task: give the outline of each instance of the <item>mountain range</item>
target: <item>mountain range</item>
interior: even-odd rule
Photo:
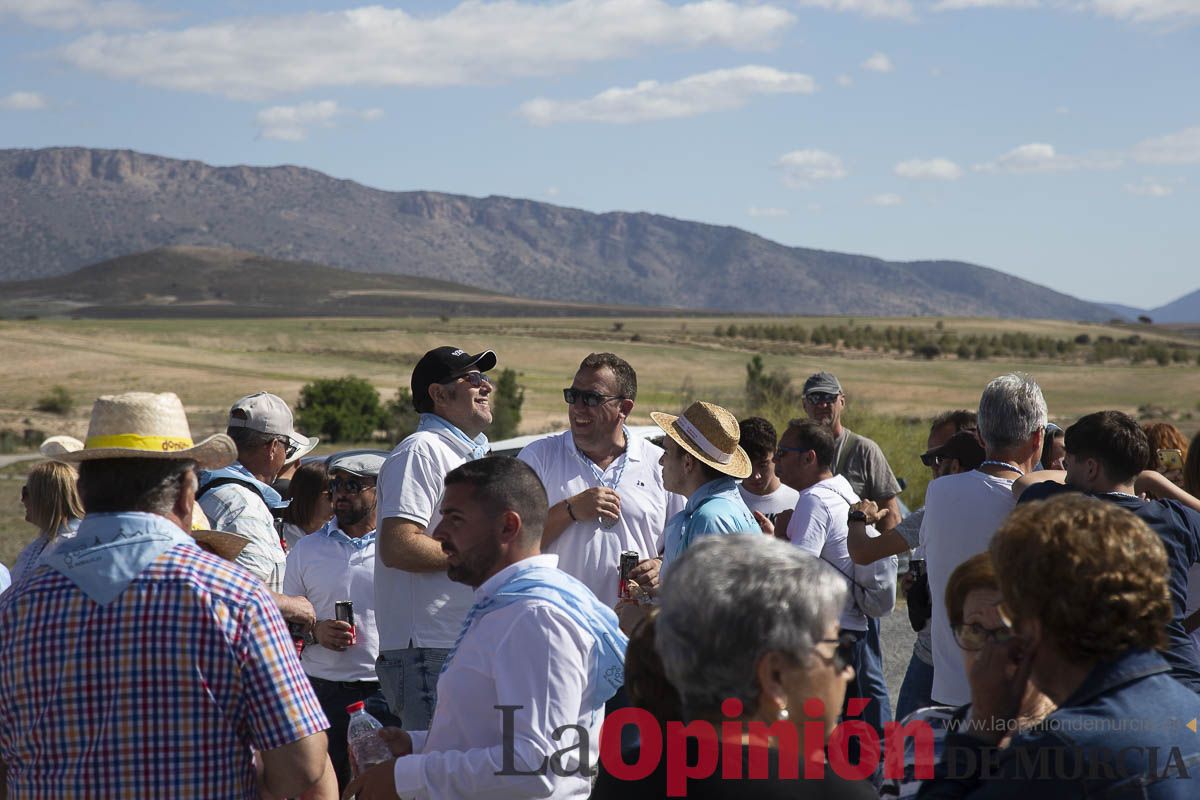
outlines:
[[[0,150],[0,281],[52,278],[112,258],[170,246],[195,246],[239,250],[273,259],[337,267],[358,272],[433,278],[502,295],[575,303],[795,314],[946,315],[1108,320],[1113,311],[989,268],[956,261],[892,262],[870,257],[785,246],[736,228],[690,222],[646,213],[596,213],[508,197],[475,198],[427,191],[388,192],[299,167],[221,167],[122,150],[52,148]]]
[[[1164,305],[1149,309],[1145,309],[1116,303],[1104,303],[1103,305],[1118,314],[1132,320],[1140,316],[1147,316],[1157,323],[1189,323],[1200,322],[1200,289],[1197,290]]]

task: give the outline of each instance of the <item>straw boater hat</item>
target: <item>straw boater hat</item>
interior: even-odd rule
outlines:
[[[743,448],[739,446],[740,430],[736,417],[724,408],[706,402],[696,401],[680,417],[660,412],[650,412],[651,419],[685,451],[703,463],[724,474],[737,478],[747,478],[752,472],[751,462]]]
[[[237,458],[237,450],[232,440],[224,434],[212,435],[197,444],[193,442],[182,403],[174,393],[132,392],[98,398],[93,407],[86,440],[82,443],[72,437],[56,436],[48,438],[39,449],[43,455],[58,462],[75,463],[98,459],[131,458],[194,459],[203,469],[214,469],[229,465]]]
[[[229,561],[235,561],[237,557],[250,541],[248,538],[234,533],[210,530],[191,530],[190,533],[199,547]]]

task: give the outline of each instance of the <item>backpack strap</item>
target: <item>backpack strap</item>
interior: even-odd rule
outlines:
[[[274,519],[279,520],[287,506],[278,509],[271,508],[257,486],[252,482],[233,477],[221,477],[210,481],[197,491],[196,496],[197,501],[211,490],[226,485],[238,485],[250,490],[264,502]]]

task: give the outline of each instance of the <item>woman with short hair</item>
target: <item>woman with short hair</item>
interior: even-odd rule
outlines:
[[[39,557],[56,546],[59,541],[73,537],[85,512],[76,487],[77,471],[68,464],[47,460],[37,464],[31,469],[21,490],[21,501],[25,509],[25,520],[37,528],[38,536],[22,550],[12,570],[12,581],[15,585],[36,563]]]

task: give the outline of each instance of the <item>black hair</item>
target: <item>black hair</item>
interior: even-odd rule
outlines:
[[[1065,450],[1074,458],[1092,458],[1100,462],[1107,479],[1119,483],[1125,483],[1147,468],[1151,461],[1150,445],[1146,434],[1133,418],[1120,411],[1109,410],[1092,413],[1081,418],[1065,431]]]
[[[759,417],[750,417],[739,422],[740,435],[739,444],[746,452],[752,462],[756,462],[773,456],[777,446],[777,434],[773,425],[766,419]]]
[[[505,456],[494,456],[466,462],[448,473],[444,479],[445,487],[464,483],[474,488],[475,498],[485,506],[489,513],[497,515],[509,510],[516,512],[522,520],[522,538],[527,543],[540,542],[548,509],[547,493],[539,477],[529,465],[517,458]]]
[[[625,399],[636,400],[637,390],[637,378],[635,370],[627,361],[612,353],[592,353],[585,357],[579,366],[579,370],[596,370],[606,367],[612,370],[615,377],[619,396]]]
[[[836,440],[829,427],[815,420],[803,419],[795,419],[790,422],[787,431],[796,437],[796,446],[814,452],[819,466],[824,469],[832,466],[836,453]]]

